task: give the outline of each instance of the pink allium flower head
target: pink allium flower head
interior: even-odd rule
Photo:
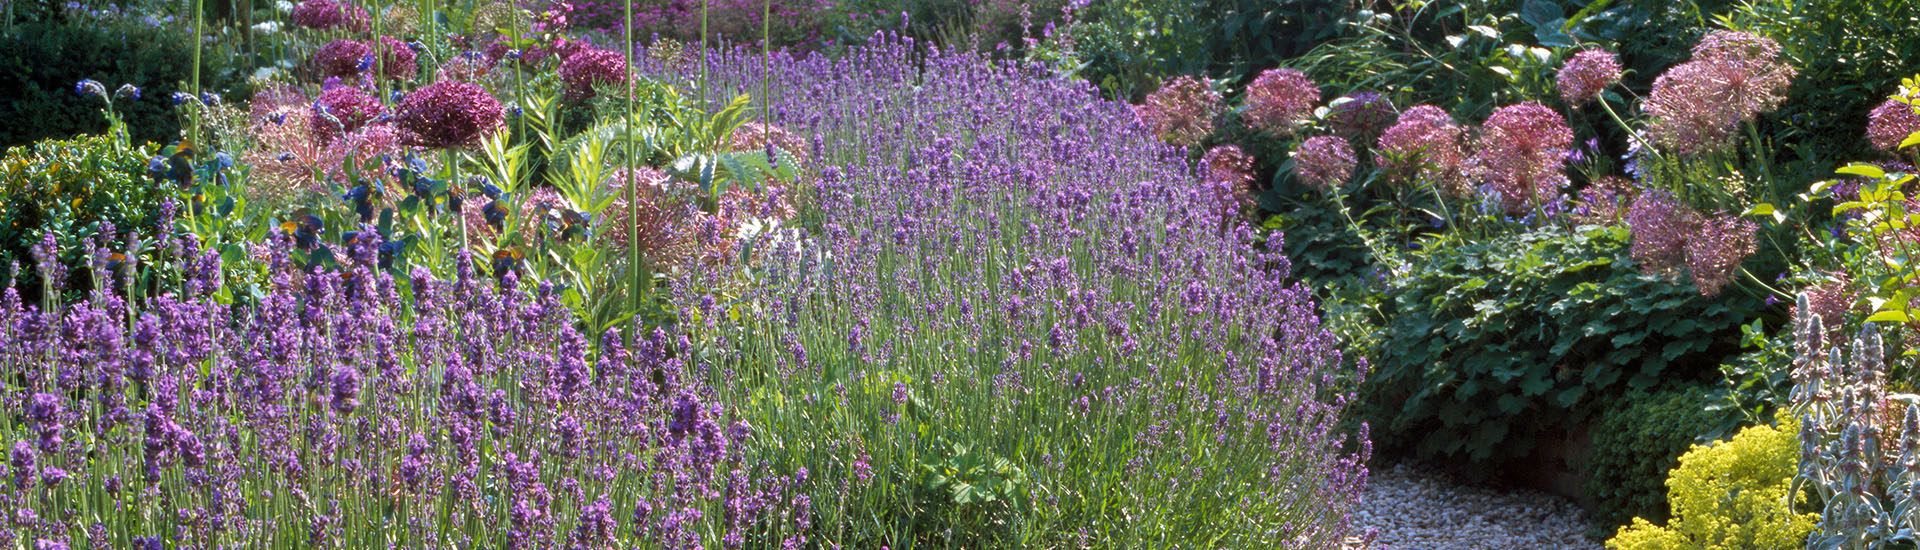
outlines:
[[[1250,209],[1253,205],[1254,159],[1236,145],[1220,145],[1209,149],[1202,157],[1200,164],[1205,185],[1223,207],[1233,214]]]
[[[1379,136],[1382,131],[1395,122],[1398,115],[1391,101],[1377,93],[1369,91],[1360,91],[1332,101],[1327,117],[1329,125],[1333,131],[1344,137],[1370,142]]]
[[[1193,146],[1213,131],[1215,117],[1218,113],[1221,97],[1201,80],[1185,75],[1175,78],[1147,97],[1146,102],[1135,110],[1143,121],[1148,125],[1154,133],[1169,142],[1181,146]]]
[[[485,136],[499,129],[503,122],[503,109],[499,101],[478,85],[463,82],[441,81],[425,86],[406,95],[398,107],[398,114],[393,120],[394,125],[404,133],[406,144],[438,149],[472,146]]]
[[[1335,187],[1344,184],[1351,175],[1356,162],[1352,148],[1346,139],[1335,136],[1318,136],[1308,139],[1300,144],[1294,153],[1295,175],[1305,184],[1323,189]]]
[[[568,54],[563,60],[559,69],[559,74],[566,87],[567,96],[574,99],[584,99],[593,97],[596,93],[595,86],[625,82],[628,76],[628,67],[625,59],[620,53],[600,48],[583,48]]]
[[[1743,260],[1755,252],[1757,224],[1735,213],[1723,213],[1704,220],[1696,232],[1687,241],[1686,251],[1691,279],[1703,295],[1716,296],[1733,277]]]
[[[1668,191],[1661,189],[1642,193],[1631,204],[1627,213],[1627,221],[1632,234],[1631,257],[1650,275],[1668,278],[1677,277],[1680,267],[1686,263],[1688,241],[1694,237],[1702,218],[1696,211],[1680,202]]]
[[[454,80],[464,82],[479,83],[492,73],[494,65],[488,58],[475,52],[469,52],[466,54],[454,56],[435,71],[435,80]]]
[[[343,85],[333,87],[325,91],[314,101],[309,110],[310,124],[315,140],[321,144],[328,144],[341,134],[352,132],[367,124],[385,111],[380,101],[367,92],[356,87]]]
[[[1619,82],[1622,75],[1622,68],[1615,54],[1604,50],[1592,49],[1579,52],[1567,61],[1557,76],[1557,84],[1562,98],[1570,104],[1579,105],[1590,101],[1607,88]]]
[[[739,152],[762,152],[771,147],[787,153],[804,165],[808,161],[809,149],[806,140],[778,126],[760,122],[745,122],[729,136],[728,150]]]
[[[339,39],[322,46],[313,56],[313,66],[320,76],[329,77],[354,77],[371,68],[372,49],[367,45],[358,41]]]
[[[382,61],[380,69],[385,78],[412,81],[418,71],[417,60],[417,53],[403,41],[387,36],[380,37],[382,45]]]
[[[1491,186],[1501,197],[1509,212],[1518,213],[1551,200],[1567,182],[1563,169],[1574,134],[1559,113],[1538,103],[1527,102],[1499,108],[1484,123],[1472,161],[1471,174],[1479,184]]]
[[[1401,114],[1397,122],[1382,134],[1375,149],[1376,164],[1387,171],[1396,182],[1410,182],[1418,178],[1434,184],[1447,193],[1458,195],[1465,192],[1463,173],[1466,154],[1463,145],[1464,131],[1445,110],[1430,105],[1420,105],[1411,108]]]
[[[1881,150],[1897,154],[1899,145],[1909,136],[1920,129],[1920,113],[1916,113],[1913,106],[1897,98],[1889,98],[1870,112],[1866,135],[1873,146]]]
[[[1628,207],[1636,195],[1632,180],[1618,176],[1605,176],[1595,180],[1580,192],[1578,204],[1574,214],[1574,219],[1582,223],[1601,224],[1614,224],[1623,220]]]
[[[1245,91],[1245,121],[1249,127],[1274,135],[1290,135],[1297,130],[1301,123],[1309,118],[1320,98],[1320,90],[1304,73],[1291,69],[1270,69],[1260,73]]]
[[[1696,44],[1692,61],[1673,67],[1656,79],[1653,90],[1642,108],[1653,119],[1647,128],[1649,137],[1658,145],[1684,155],[1690,155],[1722,149],[1731,143],[1739,123],[1751,120],[1758,114],[1774,110],[1785,100],[1784,92],[1791,84],[1796,70],[1776,59],[1780,48],[1772,40],[1739,32],[1715,31]]]
[[[626,251],[629,235],[637,235],[642,254],[659,264],[672,264],[686,261],[691,256],[696,245],[693,223],[699,211],[694,202],[698,195],[696,188],[657,169],[637,168],[630,174],[624,169],[618,170],[606,178],[603,186],[611,194],[612,202],[602,213],[598,225],[597,238],[613,250]],[[630,218],[627,185],[635,181],[633,212]]]
[[[365,9],[355,5],[337,3],[332,0],[306,0],[296,5],[290,14],[290,20],[295,26],[320,30],[342,28],[358,32],[368,32],[370,23],[369,13]]]
[[[1807,307],[1804,311],[1797,302],[1790,310],[1791,317],[1795,320],[1795,326],[1799,326],[1810,315],[1819,317],[1827,330],[1829,339],[1837,338],[1843,333],[1850,315],[1856,308],[1857,297],[1852,290],[1850,276],[1843,271],[1824,273],[1825,279],[1821,282],[1807,288],[1802,292],[1807,299]]]

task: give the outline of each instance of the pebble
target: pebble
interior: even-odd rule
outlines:
[[[1344,546],[1351,550],[1600,550],[1605,546],[1585,536],[1591,525],[1584,510],[1565,498],[1533,490],[1503,490],[1467,484],[1430,468],[1398,464],[1371,472],[1364,501],[1352,515],[1357,532],[1375,531],[1371,546],[1354,539]]]

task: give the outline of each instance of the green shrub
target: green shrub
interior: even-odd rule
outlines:
[[[1440,245],[1410,254],[1411,271],[1388,282],[1391,308],[1376,373],[1368,378],[1373,424],[1385,448],[1431,458],[1465,460],[1470,470],[1530,454],[1535,436],[1548,427],[1582,422],[1594,411],[1595,400],[1630,389],[1648,389],[1661,380],[1714,375],[1711,366],[1738,344],[1740,314],[1730,302],[1739,298],[1706,299],[1690,286],[1643,276],[1627,257],[1628,233],[1623,227],[1586,227],[1573,231],[1553,227],[1479,242]]]
[[[1903,77],[1920,70],[1920,35],[1910,32],[1915,20],[1920,20],[1920,3],[1898,0],[1749,0],[1742,2],[1726,18],[1726,25],[1778,40],[1788,61],[1800,71],[1786,102],[1761,131],[1800,143],[1794,153],[1820,156],[1816,160],[1837,162],[1875,156],[1862,131],[1869,112],[1897,89]],[[1805,171],[1817,178],[1821,171]]]
[[[1711,446],[1696,446],[1685,454],[1666,482],[1674,519],[1665,526],[1655,525],[1643,518],[1634,518],[1632,525],[1622,528],[1606,545],[1611,550],[1754,549],[1800,548],[1818,520],[1819,514],[1793,512],[1787,501],[1798,452],[1797,424],[1789,419],[1778,428],[1762,425],[1744,429],[1731,439]],[[1794,503],[1804,503],[1804,495],[1795,495]]]
[[[1076,23],[1067,30],[1081,63],[1080,75],[1114,97],[1134,99],[1154,90],[1165,76],[1180,74],[1204,74],[1239,81],[1300,55],[1343,34],[1339,21],[1352,11],[1334,0],[1303,0],[1276,2],[1269,0],[1118,0],[1090,3],[1076,14]]]
[[[1712,390],[1704,385],[1651,391],[1631,391],[1601,412],[1593,431],[1593,454],[1590,461],[1587,492],[1596,502],[1592,514],[1596,529],[1610,531],[1638,517],[1657,522],[1666,520],[1668,509],[1663,482],[1667,472],[1674,468],[1680,455],[1687,451],[1700,436],[1708,432],[1721,414],[1709,411],[1706,406],[1713,401]]]
[[[102,221],[111,223],[122,232],[141,227],[149,228],[155,223],[160,204],[171,193],[145,176],[151,151],[128,147],[104,136],[84,135],[68,140],[46,140],[30,146],[9,148],[0,159],[0,266],[12,261],[22,268],[21,278],[37,278],[31,267],[36,262],[28,250],[51,233],[71,268],[82,262],[80,241],[98,232]],[[39,288],[38,282],[18,286],[30,289]],[[151,229],[141,230],[151,237]],[[91,284],[83,279],[73,282]]]
[[[115,106],[128,125],[133,141],[165,143],[178,139],[180,121],[173,113],[170,97],[191,79],[193,52],[178,30],[122,24],[98,25],[86,24],[30,23],[17,26],[15,35],[0,36],[0,121],[0,146],[21,146],[41,140],[105,131],[107,122],[98,113],[98,101],[84,101],[74,93],[75,82],[88,78],[103,82],[110,90],[123,84],[133,84],[143,90],[139,101],[116,101]],[[202,89],[217,90],[234,81],[220,65],[225,57],[203,52]]]

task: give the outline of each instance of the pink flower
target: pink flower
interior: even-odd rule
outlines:
[[[365,9],[351,4],[343,5],[330,0],[306,0],[296,5],[290,14],[290,20],[295,26],[319,30],[342,28],[358,32],[368,32],[370,17]]]
[[[1652,119],[1647,128],[1648,136],[1657,144],[1684,156],[1722,149],[1731,144],[1739,123],[1751,120],[1760,113],[1774,110],[1785,99],[1784,92],[1790,85],[1795,73],[1793,68],[1776,60],[1779,48],[1772,40],[1739,32],[1715,31],[1696,44],[1692,61],[1673,67],[1656,79],[1653,90],[1642,108]]]
[[[1708,217],[1681,203],[1664,189],[1643,193],[1634,201],[1627,214],[1627,220],[1632,233],[1631,257],[1650,275],[1673,279],[1678,277],[1680,266],[1686,265],[1691,280],[1704,296],[1717,295],[1732,278],[1743,260],[1755,251],[1757,224],[1736,214],[1724,213]]]
[[[1220,94],[1212,90],[1201,80],[1188,76],[1179,76],[1149,96],[1144,104],[1135,108],[1139,116],[1151,129],[1154,133],[1170,143],[1182,146],[1194,146],[1213,131],[1215,117],[1219,111],[1221,98]]]
[[[1570,104],[1579,105],[1590,101],[1607,88],[1619,82],[1622,75],[1622,69],[1614,53],[1603,50],[1594,49],[1579,52],[1567,61],[1557,76],[1557,84],[1562,98]]]
[[[1386,171],[1392,180],[1403,183],[1412,182],[1417,178],[1426,180],[1448,193],[1456,196],[1465,193],[1463,173],[1466,155],[1463,143],[1464,131],[1443,109],[1429,105],[1420,105],[1409,109],[1401,114],[1397,122],[1382,134],[1375,149],[1376,164]]]
[[[1743,260],[1755,252],[1757,223],[1733,213],[1724,213],[1704,220],[1694,236],[1687,241],[1688,265],[1692,280],[1703,295],[1716,296],[1733,277]]]
[[[501,104],[482,87],[467,82],[440,81],[423,87],[406,95],[398,107],[398,113],[393,120],[394,125],[402,131],[407,144],[437,149],[472,146],[502,126],[504,113]]]
[[[371,68],[372,50],[368,45],[357,41],[342,39],[331,42],[321,47],[313,56],[313,67],[320,76],[349,78],[359,76],[362,72]]]
[[[640,252],[655,263],[669,265],[686,261],[693,253],[695,246],[694,222],[700,211],[694,205],[698,195],[697,189],[688,183],[673,179],[658,169],[640,167],[629,173],[622,168],[607,177],[603,185],[612,198],[611,204],[601,212],[597,237],[609,249],[623,255],[628,248],[629,235],[637,235]],[[626,187],[636,181],[633,206],[629,208],[629,194]]]
[[[1318,136],[1306,140],[1296,150],[1293,155],[1295,176],[1309,186],[1325,189],[1343,185],[1351,175],[1356,161],[1351,145],[1345,139],[1335,136]]]
[[[1245,94],[1245,120],[1249,127],[1274,135],[1291,135],[1309,118],[1320,97],[1320,89],[1300,71],[1289,69],[1269,69],[1259,74],[1247,88]]]
[[[323,92],[313,103],[309,110],[310,124],[315,140],[323,145],[333,142],[339,135],[357,130],[384,112],[384,106],[370,94],[356,87],[343,85],[333,87]]]
[[[1897,98],[1889,98],[1871,111],[1866,131],[1869,140],[1877,149],[1898,154],[1898,146],[1912,134],[1920,130],[1920,113],[1916,113],[1913,106]]]
[[[576,100],[590,98],[596,94],[595,86],[625,82],[629,74],[625,58],[619,53],[610,50],[595,48],[583,48],[568,54],[561,63],[559,74],[565,84],[568,97]]]
[[[1236,145],[1220,145],[1212,148],[1203,155],[1200,165],[1205,186],[1222,207],[1233,214],[1250,209],[1253,205],[1254,159]]]
[[[382,61],[380,69],[385,78],[409,81],[413,80],[418,71],[417,60],[417,53],[404,42],[391,37],[383,36],[379,38],[382,45]]]
[[[1471,174],[1481,185],[1490,186],[1501,195],[1508,212],[1517,213],[1550,202],[1568,181],[1562,170],[1574,135],[1559,113],[1538,103],[1527,102],[1500,108],[1493,113],[1484,124],[1472,161]]]

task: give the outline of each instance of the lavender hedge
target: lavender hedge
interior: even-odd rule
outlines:
[[[1102,101],[1086,83],[1057,79],[1038,67],[993,63],[969,54],[916,55],[910,42],[882,40],[838,59],[738,53],[710,61],[705,82],[711,99],[768,90],[773,123],[814,139],[813,228],[788,228],[755,239],[745,267],[709,271],[680,287],[691,342],[714,366],[711,382],[757,432],[748,446],[787,472],[803,468],[825,481],[810,492],[822,539],[851,547],[950,542],[967,546],[1218,547],[1333,547],[1347,534],[1346,513],[1364,483],[1365,436],[1356,446],[1334,428],[1360,372],[1347,372],[1307,290],[1288,281],[1288,262],[1278,251],[1255,248],[1250,230],[1231,219],[1233,193],[1204,184],[1177,149],[1164,147],[1124,104]],[[655,75],[700,86],[699,72],[654,68]],[[742,281],[749,290],[717,301],[704,291]]]

